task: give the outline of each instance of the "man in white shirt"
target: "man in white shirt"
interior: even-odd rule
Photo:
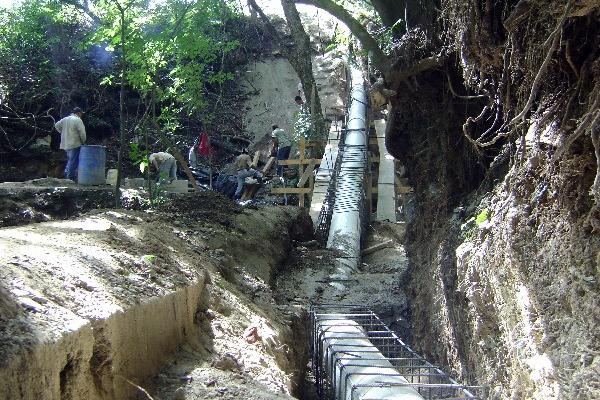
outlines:
[[[290,136],[282,129],[277,126],[279,125],[272,125],[272,139],[274,148],[277,148],[277,158],[278,162],[277,173],[279,177],[283,176],[283,165],[279,165],[279,161],[288,159],[290,154],[292,142]]]
[[[76,182],[77,178],[80,148],[86,141],[86,134],[85,127],[81,119],[83,112],[80,107],[75,107],[70,115],[58,121],[55,125],[55,129],[61,133],[61,137],[60,148],[66,151],[68,159],[65,168],[65,177]]]
[[[169,183],[176,179],[176,175],[177,167],[175,158],[171,154],[164,152],[151,153],[149,157],[149,162],[155,167],[158,172],[158,177],[157,182],[162,182],[166,181]]]

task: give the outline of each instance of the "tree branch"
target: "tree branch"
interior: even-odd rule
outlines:
[[[87,2],[81,3],[75,0],[60,0],[61,3],[65,4],[70,5],[84,12],[87,16],[91,18],[95,24],[99,24],[101,23],[101,19],[91,11]]]
[[[400,69],[400,60],[395,63],[394,64],[388,78],[388,80],[397,84],[413,76],[430,69],[440,66],[440,63],[437,56],[431,56],[418,61],[413,65],[409,68],[405,69]]]
[[[337,4],[331,0],[294,0],[298,4],[306,4],[315,6],[328,12],[346,24],[351,31],[361,43],[364,48],[372,53],[372,60],[374,65],[386,76],[392,71],[392,65],[389,59],[381,49],[376,41],[362,24],[357,20],[342,6]]]

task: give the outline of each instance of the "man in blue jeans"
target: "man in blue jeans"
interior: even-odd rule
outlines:
[[[277,148],[277,158],[278,162],[277,172],[278,176],[283,177],[283,172],[284,166],[279,163],[279,161],[288,159],[290,154],[292,141],[289,135],[282,129],[277,126],[279,125],[272,125],[272,139],[274,148]]]
[[[159,152],[150,154],[148,159],[150,164],[158,171],[158,175],[157,182],[162,183],[171,183],[172,181],[177,180],[176,174],[177,170],[177,166],[175,158],[170,154],[166,152]]]
[[[60,149],[66,150],[67,156],[67,162],[64,173],[66,178],[76,182],[77,178],[80,148],[86,141],[86,134],[85,127],[81,119],[83,112],[80,107],[75,107],[70,115],[60,120],[55,125],[55,129],[62,134],[61,135]]]
[[[243,149],[241,154],[237,157],[235,161],[236,171],[237,185],[234,197],[236,200],[241,198],[243,189],[245,184],[245,179],[249,177],[256,177],[261,178],[262,174],[254,169],[252,167],[252,160],[248,153],[247,149]]]

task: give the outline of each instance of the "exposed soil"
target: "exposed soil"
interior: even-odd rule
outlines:
[[[68,179],[48,178],[42,178],[24,182],[12,182],[0,183],[0,227],[28,224],[34,222],[41,222],[56,219],[66,219],[94,209],[110,207],[114,205],[114,188],[108,186],[94,187],[77,185]]]
[[[256,382],[255,398],[275,398],[279,392],[284,397],[294,387],[294,370],[304,370],[293,360],[303,360],[292,351],[282,354],[281,345],[292,349],[291,335],[284,314],[277,311],[268,295],[271,274],[283,263],[293,239],[304,240],[311,220],[297,209],[269,207],[244,211],[227,199],[212,193],[182,196],[179,202],[165,205],[158,211],[95,211],[75,219],[1,229],[1,281],[0,300],[2,321],[0,354],[3,361],[1,398],[127,398],[139,391],[128,380],[146,386],[164,363],[182,345],[187,354],[198,353],[211,369],[206,377],[233,383],[240,371],[232,372],[228,354],[232,353],[248,369],[239,382]],[[259,344],[249,344],[242,333],[251,327],[255,328]],[[48,379],[48,387],[31,384],[40,379]],[[220,381],[214,389],[217,394],[224,387]],[[226,390],[239,395],[232,383]],[[177,364],[179,369],[186,358],[182,355]],[[198,374],[196,382],[206,382]],[[160,383],[163,377],[159,375],[154,382]]]

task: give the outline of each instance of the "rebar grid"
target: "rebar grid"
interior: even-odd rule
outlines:
[[[360,388],[375,387],[381,388],[398,387],[409,387],[414,389],[425,399],[467,400],[482,399],[484,391],[482,387],[462,385],[447,375],[438,367],[430,363],[417,353],[384,324],[382,320],[368,308],[360,305],[345,305],[322,303],[311,305],[310,311],[311,327],[311,346],[312,364],[315,374],[317,390],[321,399],[347,399],[348,381],[351,376],[403,377],[406,383],[377,381],[373,383],[351,384],[350,389],[350,399],[354,399],[355,392]],[[355,327],[358,323],[364,334],[354,336],[347,333],[336,336],[327,332],[334,327],[338,328],[344,326]],[[368,367],[371,372],[348,372],[349,367]],[[367,340],[369,344],[341,343],[341,341],[354,339]],[[397,371],[391,374],[389,366],[380,364],[383,359]],[[382,400],[375,396],[360,400]],[[371,370],[380,368],[385,372],[378,373]],[[335,340],[335,346],[330,343]],[[332,372],[336,376],[329,376]]]

